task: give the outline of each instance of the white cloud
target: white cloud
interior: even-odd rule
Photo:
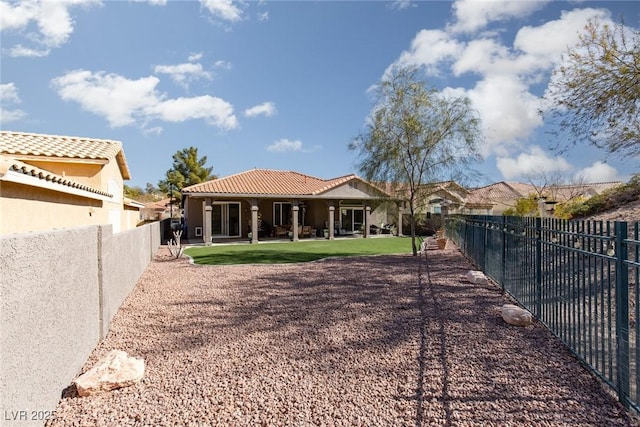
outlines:
[[[73,31],[74,22],[69,12],[72,7],[79,6],[101,5],[101,0],[75,0],[37,1],[23,0],[12,5],[4,1],[0,1],[0,30],[26,31],[32,22],[37,23],[38,33],[27,33],[26,38],[35,43],[36,47],[24,47],[20,45],[8,49],[10,55],[15,57],[20,56],[33,57],[49,55],[50,48],[57,48],[67,42]]]
[[[551,0],[530,0],[524,1],[502,0],[490,0],[486,1],[470,0],[457,0],[453,5],[454,14],[457,21],[451,26],[451,30],[455,32],[473,32],[482,29],[490,22],[506,20],[512,18],[522,18],[543,7],[543,6]]]
[[[232,68],[232,64],[230,62],[222,60],[219,60],[214,63],[214,67],[223,69],[227,69],[227,70]]]
[[[173,65],[158,65],[154,67],[154,72],[158,74],[168,74],[172,80],[183,87],[187,88],[190,82],[199,79],[212,80],[212,74],[204,70],[201,64],[188,62],[190,63],[185,63]]]
[[[276,108],[274,102],[266,102],[247,109],[244,111],[244,115],[248,117],[254,117],[259,115],[263,115],[268,117],[273,116],[276,112]]]
[[[4,84],[0,84],[0,100],[3,102],[16,103],[20,103],[21,101],[14,83],[8,83]]]
[[[402,10],[407,9],[411,7],[416,7],[416,5],[410,0],[394,0],[389,3],[388,7],[392,9],[398,10]]]
[[[6,124],[20,120],[26,116],[25,112],[19,109],[8,109],[4,106],[13,106],[13,104],[20,104],[21,100],[18,94],[18,91],[13,82],[12,83],[0,84],[0,123]]]
[[[146,2],[152,5],[157,6],[164,6],[167,4],[167,0],[132,0],[135,2]]]
[[[440,63],[451,60],[458,56],[463,46],[460,42],[450,37],[446,32],[438,30],[421,30],[414,38],[408,51],[403,52],[396,62],[396,65],[405,66],[424,66],[429,73],[435,75],[439,74],[438,67]]]
[[[200,60],[201,58],[202,60],[203,54],[200,52],[196,53],[191,53],[188,57],[188,61],[191,62],[195,62]]]
[[[506,146],[517,144],[527,138],[533,130],[542,124],[542,119],[537,112],[540,104],[540,99],[527,91],[527,87],[515,77],[506,75],[487,78],[478,82],[475,87],[466,93],[481,116],[484,136],[488,145],[482,148],[483,154],[489,154],[489,152],[499,152]]]
[[[36,49],[28,48],[19,44],[8,49],[9,56],[14,57],[33,57],[31,58],[48,56],[52,49],[47,48],[41,49]]]
[[[264,22],[269,20],[269,12],[262,12],[257,14],[257,18],[259,22]]]
[[[11,110],[7,110],[4,108],[0,107],[0,124],[6,124],[18,121],[26,117],[26,113],[19,109]]]
[[[543,119],[537,112],[543,107],[544,100],[533,92],[532,86],[545,80],[568,46],[576,41],[579,33],[589,18],[596,16],[603,20],[608,16],[608,11],[586,8],[563,12],[557,20],[549,21],[537,26],[525,26],[517,32],[512,45],[506,44],[496,35],[485,34],[468,41],[467,36],[451,31],[455,27],[450,27],[446,30],[422,30],[417,33],[410,45],[385,72],[398,65],[422,66],[428,76],[454,76],[468,79],[468,75],[475,75],[476,85],[462,92],[472,100],[473,107],[480,113],[486,145],[480,150],[484,156],[494,153],[506,157],[510,147],[517,146],[528,139],[533,131],[544,124]],[[462,0],[455,3],[454,10],[459,21],[457,29],[476,30],[493,21],[525,16],[543,6],[545,2],[516,2],[499,0],[485,1],[470,1]],[[444,87],[444,90],[463,90]]]
[[[189,98],[178,98],[161,101],[146,110],[153,116],[157,116],[161,120],[172,122],[181,122],[192,119],[203,119],[210,124],[225,130],[233,129],[238,127],[237,119],[233,113],[233,106],[227,102],[219,98],[207,95]]]
[[[242,10],[235,4],[233,0],[200,0],[201,5],[204,7],[214,16],[221,19],[232,22],[236,22],[242,19]]]
[[[296,140],[281,139],[266,147],[267,151],[275,152],[298,151],[302,151],[302,145],[303,147],[302,141]]]
[[[617,170],[611,166],[602,162],[598,161],[589,166],[579,171],[575,176],[577,180],[583,180],[588,183],[607,182],[616,181],[621,180]]]
[[[516,158],[502,157],[497,157],[497,167],[506,180],[511,180],[524,177],[528,175],[543,172],[565,172],[571,170],[571,165],[561,157],[551,157],[538,146],[530,146],[528,152],[520,153]]]
[[[190,98],[168,99],[156,90],[159,80],[155,75],[134,80],[115,74],[77,70],[52,80],[52,86],[64,100],[77,102],[85,110],[105,118],[113,128],[136,124],[146,125],[149,121],[156,120],[178,122],[194,119],[203,119],[208,123],[225,130],[238,128],[237,118],[233,115],[233,106],[222,99],[206,95]]]
[[[22,29],[28,25],[31,20],[36,20],[39,12],[39,5],[34,2],[20,2],[16,4],[11,4],[5,1],[0,1],[0,30]]]
[[[549,69],[555,63],[559,62],[562,54],[567,51],[567,47],[577,43],[579,35],[587,21],[591,18],[607,19],[608,12],[597,9],[588,8],[562,12],[560,19],[547,22],[537,27],[527,26],[520,28],[514,40],[513,47],[531,59],[527,63],[540,69]]]

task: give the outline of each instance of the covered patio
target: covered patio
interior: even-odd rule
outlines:
[[[211,243],[215,241],[246,239],[256,243],[262,239],[285,239],[293,241],[308,238],[325,238],[332,239],[338,236],[360,235],[366,238],[389,222],[401,223],[402,213],[402,204],[393,199],[384,191],[354,175],[325,180],[294,172],[263,169],[256,169],[186,187],[182,190],[187,239],[191,242]],[[389,221],[388,208],[390,202],[397,208],[397,216]]]

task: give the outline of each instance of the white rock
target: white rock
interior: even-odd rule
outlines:
[[[470,270],[465,276],[468,281],[475,284],[485,285],[488,284],[488,278],[480,271],[476,271]]]
[[[144,374],[145,367],[144,360],[129,357],[126,352],[118,350],[112,350],[88,371],[81,375],[74,381],[79,395],[84,397],[115,389],[132,385],[140,381]]]
[[[533,318],[532,314],[528,311],[522,308],[512,304],[506,304],[501,307],[501,314],[504,321],[509,324],[517,326],[528,326],[533,324]]]

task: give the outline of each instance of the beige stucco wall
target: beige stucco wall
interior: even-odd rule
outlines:
[[[99,341],[106,336],[111,320],[160,246],[160,224],[156,222],[119,234],[112,234],[111,226],[91,226],[44,232],[0,236],[0,324],[2,328],[2,340],[0,348],[0,413],[2,426],[42,426],[44,421],[19,419],[13,421],[3,415],[11,413],[54,410],[63,391],[79,373],[88,356]]]
[[[139,211],[135,209],[124,209],[122,202],[113,203],[45,189],[37,187],[9,182],[0,182],[0,235],[25,232],[43,231],[88,225],[111,224],[114,228],[114,233],[137,227],[139,220]]]
[[[97,163],[63,162],[41,161],[34,159],[30,159],[26,160],[23,160],[24,162],[56,174],[58,175],[67,177],[77,182],[82,183],[95,188],[107,188],[102,186],[102,179],[101,174],[105,165]]]
[[[7,182],[0,182],[0,234],[7,234],[50,230],[88,225],[96,225],[106,223],[108,219],[100,201],[59,192],[52,191],[26,185]]]

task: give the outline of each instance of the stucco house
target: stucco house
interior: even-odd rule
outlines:
[[[547,210],[553,211],[553,203],[564,202],[578,198],[588,198],[620,185],[623,183],[619,181],[565,185],[554,185],[541,188],[526,183],[510,182],[501,181],[490,185],[470,190],[463,207],[461,213],[468,214],[495,215],[502,215],[505,210],[515,207],[518,199],[532,195],[537,195],[546,199],[549,204]]]
[[[371,231],[371,226],[387,220],[383,200],[389,200],[390,194],[352,174],[330,179],[321,179],[297,172],[265,169],[256,169],[182,188],[186,234],[189,241],[210,243],[214,240],[234,238],[249,238],[256,243],[260,237],[289,237],[295,241],[303,237],[322,236],[325,228],[330,238],[343,234],[361,234],[367,238]]]
[[[0,131],[0,234],[5,234],[34,231],[41,231],[95,224],[112,224],[114,233],[136,227],[139,221],[142,204],[123,197],[123,181],[131,178],[121,141],[6,131]]]

